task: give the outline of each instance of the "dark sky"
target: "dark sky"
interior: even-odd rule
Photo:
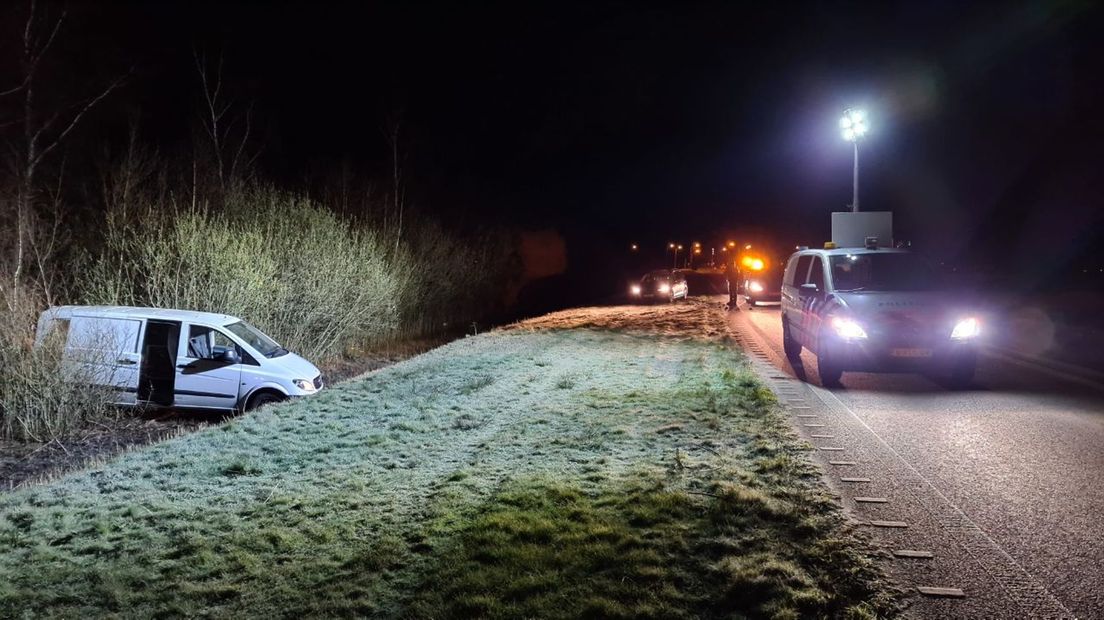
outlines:
[[[270,175],[288,184],[343,160],[375,176],[386,167],[385,118],[401,114],[412,194],[421,207],[453,220],[555,227],[584,245],[639,243],[661,248],[666,241],[766,231],[781,244],[818,243],[828,237],[829,213],[850,203],[852,150],[840,139],[836,122],[844,107],[864,106],[873,129],[862,149],[862,206],[895,211],[898,233],[933,251],[999,257],[1010,247],[1018,255],[1046,246],[1056,269],[1100,246],[1104,189],[1104,28],[1092,2],[983,3],[933,2],[788,3],[590,2],[410,2],[386,3],[80,3],[71,15],[73,45],[97,48],[89,57],[104,65],[133,63],[138,69],[125,97],[140,104],[154,139],[169,142],[183,138],[198,95],[190,54],[196,48],[224,54],[231,90],[243,100],[255,100],[268,142],[262,163]]]

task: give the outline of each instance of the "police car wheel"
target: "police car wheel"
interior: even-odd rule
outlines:
[[[842,370],[831,358],[831,354],[825,349],[818,351],[817,360],[818,375],[823,386],[828,387],[834,387],[839,386],[842,375]]]
[[[976,359],[968,359],[957,362],[951,369],[949,379],[951,387],[958,388],[965,388],[971,385],[975,374],[976,366]]]
[[[783,320],[782,324],[783,344],[785,354],[788,359],[793,360],[799,359],[802,348],[801,344],[794,339],[788,321]]]

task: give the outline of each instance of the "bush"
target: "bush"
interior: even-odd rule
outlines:
[[[94,265],[82,296],[85,303],[147,306],[217,312],[237,315],[258,326],[284,345],[314,360],[332,355],[353,340],[383,338],[398,329],[397,303],[401,282],[393,276],[387,248],[372,232],[359,230],[311,202],[269,189],[242,189],[229,196],[222,211],[148,208],[142,217],[120,222],[110,217],[105,250]]]
[[[95,262],[82,296],[84,303],[132,305],[220,312],[242,317],[270,334],[280,343],[310,359],[322,360],[339,354],[352,345],[369,344],[430,333],[482,318],[500,302],[512,258],[506,238],[491,235],[467,245],[429,221],[408,228],[406,243],[395,243],[393,234],[354,223],[309,200],[261,186],[230,190],[219,211],[152,204],[140,218],[109,216],[106,248]]]
[[[105,390],[93,388],[76,376],[63,377],[59,369],[60,353],[64,342],[48,340],[40,347],[34,347],[35,329],[41,301],[31,288],[24,286],[3,288],[3,305],[0,309],[0,377],[0,437],[44,442],[66,434],[90,420],[105,417],[115,410],[109,406],[110,393]]]

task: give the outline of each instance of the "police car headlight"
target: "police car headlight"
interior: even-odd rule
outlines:
[[[975,338],[980,334],[980,323],[975,317],[970,317],[959,320],[955,325],[951,334],[951,338],[957,340],[963,340]]]
[[[840,337],[848,340],[867,339],[867,334],[861,325],[853,320],[841,317],[833,317],[831,321],[831,326]]]
[[[752,292],[762,292],[764,289],[763,285],[757,281],[751,281],[748,285],[749,290]]]
[[[658,287],[658,292],[663,293],[667,293],[671,291],[670,285],[666,284],[660,284]]]
[[[297,386],[297,387],[305,392],[312,393],[318,390],[311,381],[303,379],[297,379],[292,382]]]
[[[630,288],[631,294],[634,296],[639,296],[641,293],[641,287],[638,285],[632,285]]]

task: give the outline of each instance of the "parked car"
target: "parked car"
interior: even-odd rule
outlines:
[[[781,318],[785,353],[792,360],[798,360],[803,347],[815,354],[822,384],[837,385],[844,371],[890,372],[911,371],[947,374],[955,385],[969,384],[976,368],[976,343],[982,327],[970,309],[961,307],[939,290],[937,275],[922,258],[905,250],[873,247],[798,251],[788,259],[783,278]]]
[[[62,306],[45,310],[38,320],[36,343],[40,345],[49,338],[57,338],[63,347],[60,371],[80,380],[114,389],[116,404],[126,406],[152,406],[230,410],[252,409],[268,403],[316,393],[324,387],[323,377],[315,365],[284,348],[258,329],[236,317],[222,314],[164,309],[128,307]]]
[[[738,293],[744,295],[748,307],[754,307],[761,302],[779,302],[781,298],[781,286],[782,282],[781,263],[771,259],[769,255],[759,250],[746,249],[737,258],[733,260],[729,268],[735,271],[732,281],[736,282],[738,287]]]
[[[678,271],[666,270],[656,270],[650,272],[643,277],[638,284],[630,286],[630,294],[632,298],[642,301],[665,301],[672,302],[678,299],[686,299],[688,292],[688,285],[684,274]]]

